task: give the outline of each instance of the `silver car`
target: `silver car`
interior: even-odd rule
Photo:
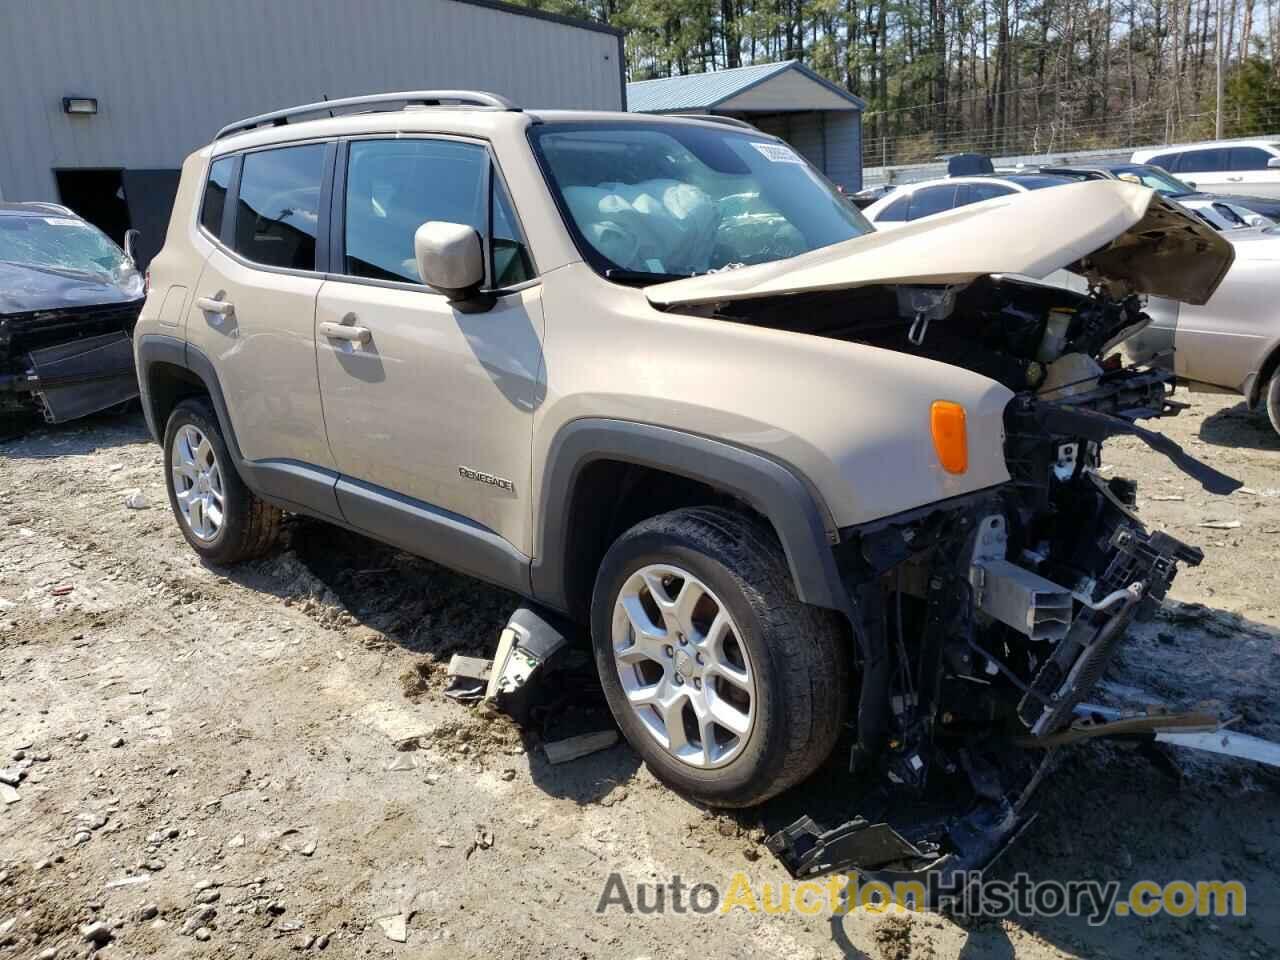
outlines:
[[[1225,279],[1203,306],[1153,298],[1146,307],[1154,322],[1126,345],[1131,359],[1162,355],[1180,379],[1189,382],[1193,389],[1203,388],[1241,394],[1253,408],[1265,408],[1273,428],[1280,432],[1280,314],[1276,301],[1277,280],[1280,276],[1280,226],[1230,231],[1224,235],[1235,248],[1235,259]]]

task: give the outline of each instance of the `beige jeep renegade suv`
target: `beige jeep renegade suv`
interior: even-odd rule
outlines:
[[[1203,303],[1231,262],[1231,248],[1212,231],[1137,184],[1098,181],[987,201],[881,235],[786,143],[730,120],[522,110],[492,94],[449,91],[390,94],[309,105],[232,124],[186,161],[164,249],[155,260],[134,344],[147,418],[164,448],[172,510],[194,551],[220,565],[259,555],[273,544],[283,510],[322,518],[502,586],[589,627],[601,681],[621,730],[659,777],[693,797],[721,807],[755,804],[812,774],[845,735],[855,764],[889,796],[962,791],[1001,811],[1025,784],[1025,752],[990,745],[1061,730],[1133,619],[1161,599],[1179,561],[1199,563],[1199,551],[1145,528],[1132,512],[1133,484],[1099,475],[1101,441],[1122,432],[1153,443],[1213,490],[1232,485],[1135,421],[1174,412],[1167,372],[1115,365],[1114,344],[1144,326],[1146,293]],[[915,836],[906,859],[957,849],[962,838]],[[1085,277],[1087,295],[1033,280],[1063,267]]]

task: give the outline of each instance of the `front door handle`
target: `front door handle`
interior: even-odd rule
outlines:
[[[324,321],[319,324],[319,332],[327,338],[349,341],[363,345],[368,343],[371,338],[371,331],[365,327],[349,324]]]
[[[234,305],[229,301],[222,300],[205,297],[200,297],[195,300],[197,308],[206,313],[211,313],[219,315],[223,317],[229,317],[234,315]]]
[[[1229,182],[1243,182],[1243,176],[1230,176],[1226,178]]]

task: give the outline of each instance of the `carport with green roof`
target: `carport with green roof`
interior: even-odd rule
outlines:
[[[861,116],[866,102],[815,73],[795,59],[726,70],[629,83],[627,87],[627,106],[631,112],[658,114],[710,114],[739,118],[788,142],[834,183],[851,192],[862,189]]]

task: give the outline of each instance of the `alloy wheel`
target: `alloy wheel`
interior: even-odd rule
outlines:
[[[708,586],[687,571],[669,564],[650,564],[630,575],[616,597],[612,628],[612,642],[616,667],[629,706],[651,737],[672,757],[694,768],[715,768],[730,763],[745,747],[756,719],[756,676],[739,630],[723,603]]]
[[[210,541],[216,538],[224,519],[224,493],[222,476],[215,452],[208,438],[194,425],[188,424],[181,427],[174,438],[171,455],[171,467],[175,496],[183,521],[194,536],[203,541]]]

